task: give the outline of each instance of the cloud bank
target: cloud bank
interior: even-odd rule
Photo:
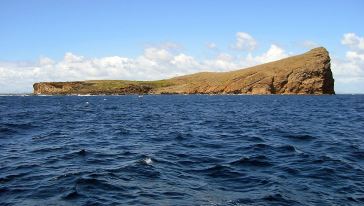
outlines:
[[[334,57],[332,60],[332,68],[336,82],[337,89],[345,93],[364,93],[364,37],[359,36],[354,33],[347,33],[343,35],[341,40],[341,44],[345,46],[348,50],[347,50],[344,58],[338,58]]]
[[[18,62],[0,62],[0,93],[32,92],[32,83],[43,81],[67,81],[84,80],[107,79],[144,80],[153,80],[169,78],[176,76],[194,73],[204,71],[228,71],[255,65],[287,57],[288,55],[284,50],[273,43],[267,51],[259,55],[254,55],[250,52],[242,56],[235,56],[225,53],[220,53],[210,58],[204,59],[197,59],[174,46],[176,44],[167,43],[162,45],[145,48],[143,53],[135,58],[131,58],[120,56],[112,56],[97,58],[90,58],[68,52],[64,56],[62,60],[58,61],[53,60],[47,57],[41,57],[36,63]],[[249,50],[254,49],[256,44],[254,39],[248,33],[239,32],[237,35],[237,44],[242,50],[245,46]],[[217,48],[215,44],[209,46],[213,48]]]
[[[169,78],[176,76],[194,73],[204,71],[229,71],[256,65],[288,57],[289,55],[284,49],[275,44],[271,44],[264,53],[256,54],[252,51],[256,49],[257,42],[251,35],[245,32],[238,32],[236,35],[236,42],[234,46],[234,50],[242,50],[237,54],[233,55],[229,53],[220,52],[209,58],[203,59],[197,59],[179,48],[176,44],[168,43],[157,46],[146,47],[141,55],[133,58],[121,56],[111,56],[96,58],[85,57],[68,51],[61,60],[56,61],[47,57],[41,57],[35,62],[0,62],[0,93],[8,93],[31,92],[33,83],[43,81],[69,81],[84,80],[107,79],[142,80],[153,80]],[[364,88],[364,43],[364,38],[352,33],[348,33],[343,35],[341,42],[343,46],[347,47],[348,51],[343,59],[332,57],[332,68],[336,82],[336,89],[346,92],[356,92],[355,89]],[[217,49],[216,44],[210,43],[207,48]]]

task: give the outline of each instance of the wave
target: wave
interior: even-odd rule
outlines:
[[[239,178],[243,176],[244,176],[244,174],[240,172],[235,171],[234,169],[226,165],[216,165],[209,168],[195,171],[196,172],[201,172],[211,177],[218,178]]]
[[[300,134],[290,134],[283,136],[291,140],[298,141],[311,141],[316,139],[317,138],[311,135],[303,134],[302,135]]]
[[[231,162],[230,165],[239,166],[256,167],[269,167],[273,165],[273,164],[266,156],[262,155],[261,156],[249,157],[243,157],[237,160]]]

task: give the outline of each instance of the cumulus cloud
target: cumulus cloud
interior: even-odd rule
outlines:
[[[146,59],[161,61],[167,61],[171,59],[172,58],[172,54],[166,49],[152,48],[146,48],[144,52],[144,57],[148,58]]]
[[[357,36],[355,33],[347,33],[342,36],[341,43],[348,48],[344,58],[338,58],[334,57],[332,60],[332,70],[337,84],[337,89],[342,92],[363,92],[364,84],[364,37]]]
[[[216,72],[235,70],[233,69],[238,69],[240,66],[238,62],[238,59],[228,54],[224,53],[221,53],[212,59],[203,60],[201,64],[201,69],[206,71],[210,71],[209,67],[210,68],[215,68],[211,71],[218,71]]]
[[[237,33],[236,34],[236,42],[234,46],[233,47],[240,50],[245,50],[252,51],[256,48],[257,44],[256,40],[249,34],[245,32],[239,32]]]
[[[355,50],[359,50],[363,51],[364,49],[364,37],[360,37],[358,36],[354,33],[347,33],[345,34],[344,34],[342,39],[341,42],[343,45],[347,46],[351,49]]]
[[[278,46],[274,44],[273,43],[270,47],[266,52],[259,56],[253,57],[253,55],[249,54],[247,59],[249,63],[250,62],[253,62],[253,64],[257,64],[269,62],[277,60],[288,57],[289,56],[285,51],[285,50]]]

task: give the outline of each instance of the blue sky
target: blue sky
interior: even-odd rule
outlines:
[[[146,56],[148,60],[169,61],[181,54],[191,57],[204,69],[210,64],[200,65],[206,61],[215,61],[220,58],[230,61],[234,60],[237,66],[250,66],[242,62],[242,56],[246,59],[246,55],[261,56],[274,45],[284,50],[279,57],[301,53],[316,45],[326,47],[339,67],[337,74],[346,78],[335,89],[344,92],[364,92],[363,78],[363,64],[361,58],[364,53],[359,45],[363,37],[364,1],[357,0],[335,1],[321,1],[307,0],[303,1],[233,0],[186,0],[182,1],[152,0],[29,0],[25,1],[13,0],[0,0],[0,66],[3,80],[17,79],[16,75],[24,79],[28,75],[32,76],[29,81],[38,81],[57,80],[57,75],[42,74],[52,69],[59,70],[66,67],[63,63],[75,60],[78,56],[84,61],[94,59],[102,60],[108,57],[121,57],[137,65],[130,68],[118,67],[125,72],[110,73],[106,68],[97,67],[92,69],[105,69],[103,78],[147,79],[162,78],[193,71],[193,69],[177,69],[183,65],[173,64],[172,72],[168,70],[168,64],[162,64],[163,69],[155,76],[147,75],[143,78],[143,68],[137,68],[147,65],[139,59]],[[237,35],[240,31],[252,37],[256,43],[254,49],[236,48]],[[75,75],[67,74],[67,69],[59,75],[59,80],[74,80],[78,78],[96,78],[97,71]],[[6,88],[4,84],[0,92],[24,92],[31,91],[31,87],[20,85],[15,88]],[[162,54],[161,50],[166,52],[164,58],[147,55],[147,51]],[[350,73],[351,81],[345,73],[344,66],[356,71]],[[347,52],[356,52],[357,56],[353,59],[348,58]],[[109,61],[106,66],[112,70],[119,68]],[[343,43],[344,34],[353,34],[347,42]],[[41,61],[49,60],[47,71]],[[190,68],[195,64],[190,58]],[[214,70],[225,70],[214,67]],[[66,53],[70,58],[66,61]]]

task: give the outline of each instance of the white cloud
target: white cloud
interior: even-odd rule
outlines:
[[[350,51],[346,52],[346,57],[349,61],[354,62],[363,62],[364,60],[364,53],[359,53],[355,51]]]
[[[268,50],[268,51],[259,56],[254,57],[251,55],[248,56],[249,60],[254,62],[257,64],[259,64],[274,61],[284,58],[285,58],[289,56],[285,51],[285,50],[274,44],[272,44]]]
[[[364,50],[364,37],[360,37],[358,36],[354,33],[345,33],[341,41],[342,44],[349,47],[350,49],[359,50]]]
[[[232,70],[237,69],[240,67],[238,63],[235,58],[228,54],[222,53],[218,55],[213,59],[208,59],[203,61],[202,64],[202,70],[207,71],[221,72],[222,71],[228,71]]]
[[[67,52],[64,56],[64,61],[69,63],[76,62],[80,62],[85,58],[82,56],[77,56],[71,53],[72,52]]]
[[[182,69],[187,68],[194,68],[199,67],[199,63],[194,59],[195,58],[182,53],[175,56],[174,57],[171,61],[171,63],[177,67]]]
[[[240,50],[246,50],[251,51],[255,49],[257,45],[257,43],[255,39],[249,34],[244,32],[240,32],[236,33],[236,42],[234,46],[233,47]]]
[[[146,48],[144,52],[144,56],[149,59],[152,60],[159,60],[163,61],[170,60],[172,58],[172,54],[166,49],[152,48]]]
[[[363,88],[364,84],[364,38],[358,36],[354,33],[347,33],[342,36],[341,43],[345,46],[347,46],[349,50],[346,53],[344,58],[338,58],[336,57],[332,58],[332,69],[336,83],[336,88],[338,92],[346,92],[344,93],[353,92],[364,92]]]
[[[51,65],[54,64],[54,61],[51,59],[47,57],[41,57],[39,60],[39,64],[43,66]]]
[[[363,69],[362,69],[364,65],[363,62],[359,63],[356,63],[346,59],[333,58],[332,63],[332,68],[334,75],[335,79],[339,81],[348,82],[355,79],[363,79],[364,77],[364,73]]]

